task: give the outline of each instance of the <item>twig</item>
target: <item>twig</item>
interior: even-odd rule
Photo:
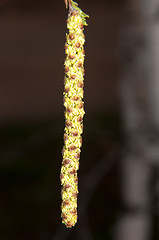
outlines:
[[[33,134],[25,141],[17,144],[12,147],[10,147],[2,153],[1,154],[1,161],[0,165],[2,169],[3,165],[5,168],[11,160],[13,161],[23,157],[34,149],[48,142],[51,138],[57,134],[57,133],[55,130],[54,125],[49,126],[43,129],[41,129],[37,132]]]
[[[102,159],[98,162],[94,168],[92,168],[90,172],[85,176],[81,177],[80,182],[81,188],[79,200],[79,226],[81,232],[81,229],[83,232],[80,234],[84,235],[84,231],[85,231],[85,236],[82,238],[88,239],[92,239],[89,225],[89,221],[87,213],[87,207],[91,198],[93,194],[96,190],[103,178],[112,168],[116,162],[117,161],[116,157],[116,153],[120,150],[118,146],[114,146],[110,151],[106,153]],[[67,230],[69,229],[64,230],[62,225],[61,223],[53,239],[51,240],[60,240],[60,239],[64,240],[68,238],[68,237],[72,231]],[[83,227],[83,222],[87,223],[86,224],[84,229],[83,230],[82,229]],[[85,238],[87,234],[88,238]]]
[[[92,196],[100,182],[107,172],[111,171],[110,170],[114,165],[116,161],[116,153],[119,149],[118,146],[114,146],[109,152],[104,155],[104,156],[88,174],[80,180],[82,187],[82,192],[84,192],[84,194],[81,194],[83,198],[84,197],[83,201],[85,205],[87,205]]]

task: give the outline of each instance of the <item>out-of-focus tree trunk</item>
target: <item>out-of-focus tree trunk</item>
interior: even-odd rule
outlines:
[[[123,127],[125,134],[125,142],[123,154],[122,171],[122,192],[124,211],[119,222],[117,230],[117,240],[150,240],[154,230],[152,226],[153,218],[153,211],[159,211],[157,205],[152,207],[152,201],[156,195],[159,203],[159,186],[151,190],[152,178],[153,178],[154,168],[158,169],[159,163],[159,0],[129,0],[127,10],[127,15],[125,21],[125,28],[123,34],[122,45],[123,67],[123,74],[121,82],[121,95],[122,103]],[[159,177],[157,173],[156,182],[156,186]]]

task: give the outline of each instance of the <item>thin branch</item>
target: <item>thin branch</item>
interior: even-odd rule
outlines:
[[[81,197],[84,197],[83,201],[85,205],[87,205],[96,189],[104,177],[106,173],[110,171],[110,170],[114,165],[116,161],[117,161],[116,156],[117,151],[119,151],[119,147],[118,146],[114,146],[108,153],[104,155],[104,156],[89,173],[80,180],[82,186],[81,187],[83,193]]]
[[[77,232],[77,233],[79,237],[79,239],[83,239],[92,240],[93,238],[92,236],[90,224],[88,214],[88,212],[85,208],[85,211],[83,213],[79,222],[79,227],[80,231]]]
[[[116,162],[117,160],[117,154],[116,154],[119,150],[119,146],[114,146],[110,151],[106,153],[102,159],[95,165],[87,175],[80,178],[80,184],[81,188],[79,200],[79,210],[80,208],[79,215],[79,227],[81,232],[82,223],[86,221],[85,229],[84,228],[83,231],[82,235],[84,234],[84,230],[85,230],[85,239],[88,234],[88,239],[92,239],[89,225],[89,221],[87,213],[87,207],[92,196],[96,190],[103,178],[112,168]],[[53,239],[51,240],[58,240],[62,239],[64,240],[68,238],[68,236],[73,232],[68,229],[64,229],[64,227],[61,223]]]
[[[70,8],[72,5],[72,1],[70,0],[64,0],[66,7],[67,9],[69,5]]]

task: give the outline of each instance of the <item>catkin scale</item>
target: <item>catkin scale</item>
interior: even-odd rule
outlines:
[[[67,21],[67,27],[69,31],[66,35],[65,52],[66,56],[64,64],[65,73],[64,82],[64,101],[65,113],[64,146],[62,152],[63,158],[60,176],[62,188],[61,193],[62,201],[61,208],[61,212],[62,222],[69,228],[75,225],[77,221],[77,207],[78,185],[78,179],[77,172],[79,168],[79,159],[81,150],[82,140],[81,135],[83,131],[83,117],[85,113],[84,110],[83,96],[84,76],[84,49],[85,37],[83,31],[83,25],[87,25],[84,18],[89,16],[85,14],[77,7],[77,3],[69,0],[69,13]],[[65,0],[66,5],[67,1]]]

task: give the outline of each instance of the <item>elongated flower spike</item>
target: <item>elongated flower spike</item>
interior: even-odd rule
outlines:
[[[63,157],[61,171],[60,176],[62,188],[61,193],[62,197],[61,212],[62,222],[69,228],[75,225],[77,221],[77,205],[78,185],[78,181],[77,172],[79,168],[80,149],[82,144],[82,139],[81,135],[83,131],[84,102],[82,101],[83,97],[84,75],[84,59],[85,55],[84,50],[85,37],[83,31],[83,26],[87,25],[86,20],[87,15],[79,8],[77,3],[71,0],[65,0],[66,8],[69,7],[69,12],[67,22],[67,27],[69,31],[66,35],[65,51],[66,57],[64,65],[65,66],[64,89],[65,122],[64,137],[64,145],[62,153]]]

